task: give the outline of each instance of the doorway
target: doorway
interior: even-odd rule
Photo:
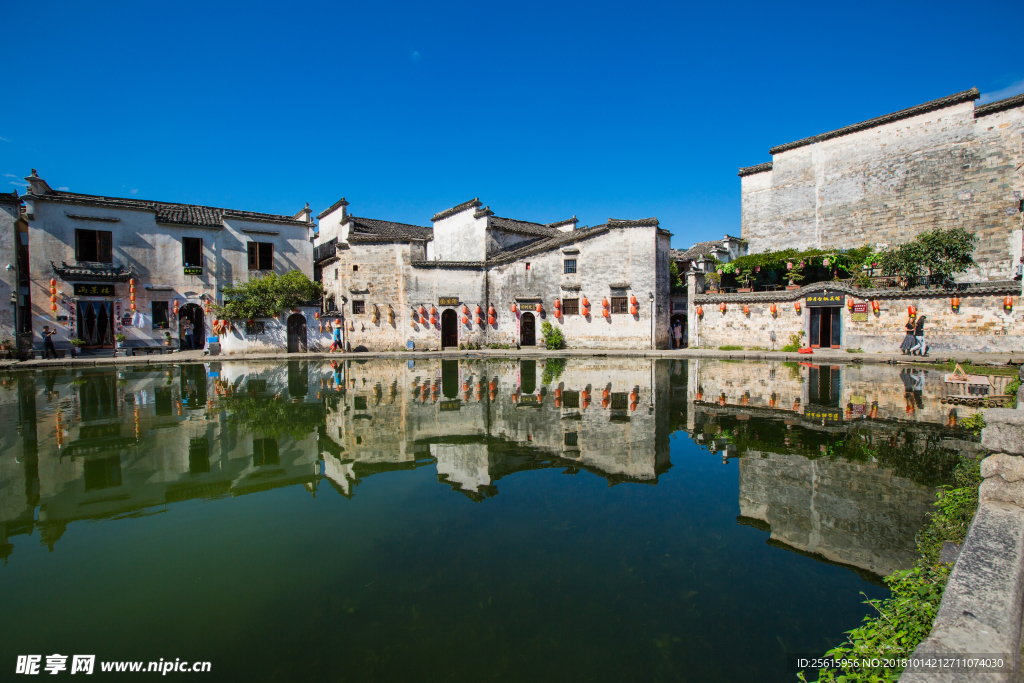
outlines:
[[[306,322],[305,318],[302,314],[296,313],[288,317],[287,324],[287,337],[288,353],[305,353],[307,350],[307,335]]]
[[[536,346],[536,341],[535,316],[531,313],[523,313],[520,320],[521,332],[521,346]]]
[[[449,309],[442,312],[441,319],[441,349],[453,348],[458,346],[457,314],[454,310]]]
[[[187,320],[192,324],[194,348],[199,349],[205,348],[206,334],[203,308],[196,304],[187,304],[179,310],[179,325],[183,325],[184,321]],[[179,335],[182,350],[184,350],[184,335]]]
[[[671,317],[669,335],[671,348],[685,348],[688,344],[687,316],[684,314],[676,314]],[[681,329],[681,335],[679,344],[676,343],[675,330],[678,325]]]
[[[113,332],[114,324],[112,312],[112,302],[106,301],[78,301],[77,306],[77,318],[79,337],[86,342],[83,348],[113,348]]]
[[[839,349],[841,345],[841,307],[811,307],[810,312],[810,319],[809,340],[811,348],[830,348]]]

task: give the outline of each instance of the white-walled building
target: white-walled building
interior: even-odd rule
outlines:
[[[309,206],[290,216],[184,204],[92,195],[55,190],[33,170],[24,200],[31,274],[31,325],[37,349],[43,344],[40,333],[44,325],[56,326],[58,349],[72,338],[84,339],[87,348],[113,348],[115,334],[125,333],[128,345],[155,345],[164,343],[166,331],[176,340],[179,332],[175,309],[193,322],[197,344],[208,335],[212,321],[206,311],[211,305],[223,303],[223,288],[265,273],[284,274],[295,269],[313,276],[313,223]],[[136,313],[131,311],[130,281],[134,281]],[[302,325],[287,323],[304,334],[307,321]],[[51,280],[56,293],[51,295]]]

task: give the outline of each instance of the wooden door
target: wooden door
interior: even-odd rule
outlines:
[[[536,346],[535,316],[531,313],[523,313],[520,320],[521,328],[521,346]]]
[[[453,348],[458,346],[458,338],[457,315],[454,310],[449,309],[442,312],[441,319],[441,344],[442,350],[448,348]]]

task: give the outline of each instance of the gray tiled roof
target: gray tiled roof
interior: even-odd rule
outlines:
[[[336,209],[341,206],[348,206],[349,204],[343,196],[342,198],[326,209],[316,216],[318,220],[329,214]]]
[[[426,240],[433,239],[433,228],[361,217],[350,216],[346,218],[345,224],[350,224],[349,241],[393,241]]]
[[[435,214],[431,219],[433,221],[437,221],[459,213],[468,209],[478,207],[482,205],[478,197],[462,203],[451,208]]]
[[[14,192],[6,193],[0,192],[0,202],[7,203],[20,203],[20,199],[17,190],[12,191]]]
[[[655,227],[659,226],[659,220],[655,217],[649,217],[651,218],[637,219],[633,220],[627,219],[619,219],[609,218],[606,224],[610,227]]]
[[[824,290],[847,293],[855,296],[876,299],[939,298],[949,297],[953,294],[961,296],[1011,294],[1019,294],[1021,286],[1020,281],[992,281],[977,283],[961,283],[951,288],[931,288],[917,287],[905,289],[901,288],[875,288],[868,290],[852,286],[846,282],[827,281],[809,284],[798,289],[772,292],[732,293],[707,293],[695,295],[694,302],[699,304],[720,302],[733,303],[753,303],[786,302],[801,299],[809,293]]]
[[[739,168],[738,176],[742,177],[759,173],[772,170],[773,166],[773,162],[767,162],[753,166]]]
[[[773,155],[793,149],[883,125],[961,103],[975,100],[981,96],[977,88],[967,90],[888,114],[835,130],[770,148],[769,153]]]
[[[706,256],[715,252],[722,252],[726,251],[722,241],[714,240],[710,241],[700,242],[695,244],[687,250],[680,252],[675,249],[671,257],[676,260],[695,260],[703,256]]]
[[[491,216],[489,220],[489,227],[503,231],[540,236],[551,236],[562,233],[560,231],[542,224],[495,216]]]
[[[1020,94],[1012,97],[977,106],[975,110],[975,118],[982,116],[999,112],[1018,107],[1024,107],[1024,94]]]
[[[158,223],[204,226],[221,228],[225,218],[234,218],[256,222],[263,222],[310,227],[310,223],[289,216],[204,206],[125,198],[108,197],[67,192],[54,190],[43,195],[30,193],[24,196],[29,199],[69,204],[137,210],[153,212]]]

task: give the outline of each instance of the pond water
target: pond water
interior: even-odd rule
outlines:
[[[959,455],[978,446],[955,422],[974,409],[941,403],[942,373],[872,366],[570,358],[530,361],[507,359],[197,364],[11,372],[0,381],[0,521],[3,525],[0,666],[10,674],[20,654],[95,654],[98,661],[210,661],[213,680],[464,681],[792,681],[785,655],[825,651],[869,612],[862,600],[888,595],[879,577],[914,562],[914,537]]]

